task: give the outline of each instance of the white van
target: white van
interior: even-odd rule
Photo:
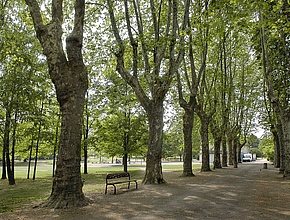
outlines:
[[[242,160],[242,162],[252,162],[252,154],[244,154]]]

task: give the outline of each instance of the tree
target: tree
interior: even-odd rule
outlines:
[[[52,208],[64,208],[84,206],[88,203],[82,191],[82,182],[80,170],[81,148],[81,141],[83,121],[83,113],[86,93],[88,85],[88,77],[86,68],[83,61],[82,53],[83,31],[85,8],[85,2],[82,0],[76,0],[74,7],[74,22],[73,29],[66,38],[66,50],[64,51],[62,38],[63,32],[62,28],[64,15],[62,1],[53,0],[51,6],[51,19],[49,23],[45,23],[41,13],[39,3],[35,0],[26,0],[34,25],[37,37],[43,49],[43,52],[47,59],[49,74],[55,86],[57,99],[59,103],[62,119],[59,149],[54,180],[51,194],[44,206]]]
[[[118,21],[127,28],[127,34],[128,38],[125,40],[121,38],[120,31],[117,24],[115,12],[117,7],[122,7],[118,3],[114,3],[110,0],[107,0],[107,4],[113,33],[116,40],[116,44],[115,53],[117,61],[116,69],[122,77],[132,88],[141,104],[147,113],[149,125],[149,138],[148,151],[146,157],[146,169],[143,181],[144,184],[164,183],[161,164],[162,150],[163,117],[164,111],[163,102],[171,84],[172,78],[179,66],[181,55],[176,57],[176,45],[178,38],[177,34],[178,28],[178,21],[179,5],[177,0],[165,2],[158,2],[151,0],[149,4],[142,4],[138,1],[133,1],[129,5],[129,1],[125,0],[123,7],[120,11],[124,10],[125,14],[123,16],[124,20]],[[183,15],[188,13],[185,2],[180,3],[185,8],[181,11]],[[132,62],[125,60],[125,55],[130,51]],[[181,41],[184,38],[181,34]],[[140,41],[141,49],[139,46]]]
[[[9,184],[14,184],[14,157],[17,152],[17,144],[20,139],[21,135],[19,131],[21,128],[20,124],[28,119],[27,115],[33,112],[34,107],[33,102],[37,99],[41,99],[43,94],[42,90],[47,90],[48,86],[44,89],[42,86],[46,84],[45,77],[39,77],[38,73],[42,71],[41,58],[37,52],[38,44],[36,44],[36,40],[32,40],[32,30],[25,23],[26,17],[21,9],[21,2],[13,1],[7,2],[2,0],[1,10],[5,15],[2,20],[1,35],[0,71],[0,106],[5,116],[0,115],[3,122],[3,144],[4,142],[3,153],[6,155],[3,160],[2,166],[3,170],[2,177],[4,180],[6,177],[5,167],[7,169]],[[30,84],[33,80],[37,86]]]
[[[289,85],[289,65],[290,61],[289,54],[289,3],[286,1],[274,1],[270,3],[260,4],[259,10],[260,34],[260,44],[261,58],[265,82],[267,86],[267,94],[278,120],[281,124],[282,129],[280,133],[282,136],[278,138],[283,142],[281,152],[282,150],[282,163],[281,170],[284,171],[283,176],[288,179],[290,178],[290,111],[289,102],[290,98]],[[270,13],[273,15],[273,18],[265,15]],[[274,19],[278,17],[280,19]]]

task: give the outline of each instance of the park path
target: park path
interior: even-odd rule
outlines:
[[[20,220],[37,219],[44,220],[48,219],[75,220],[91,220],[95,219],[106,220],[154,220],[167,219],[165,220],[186,219],[214,219],[218,220],[233,219],[274,220],[290,219],[290,180],[283,180],[277,169],[268,163],[268,169],[263,169],[263,162],[251,162],[249,163],[239,164],[239,168],[229,167],[202,173],[197,172],[195,177],[180,177],[180,172],[164,172],[164,178],[169,183],[161,185],[140,185],[138,190],[133,189],[129,191],[125,190],[118,190],[118,195],[113,195],[110,191],[108,195],[100,194],[93,194],[87,195],[91,199],[93,203],[86,207],[74,210],[61,211],[59,210],[34,209],[30,208],[11,213],[0,215],[0,219],[12,220],[16,219]]]

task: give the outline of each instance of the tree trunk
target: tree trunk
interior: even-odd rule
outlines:
[[[214,169],[218,168],[222,168],[221,163],[220,151],[222,139],[222,132],[220,127],[216,121],[214,119],[210,124],[211,131],[214,141],[214,159],[213,166],[214,164]]]
[[[128,170],[128,157],[129,145],[129,141],[130,135],[129,137],[129,132],[131,128],[131,113],[128,104],[126,100],[126,105],[124,114],[125,126],[125,130],[123,136],[123,164],[124,172],[127,172]],[[126,84],[126,96],[127,94],[127,82]]]
[[[239,139],[238,142],[238,155],[237,153],[238,159],[238,163],[242,163],[242,156],[241,158],[242,152],[242,148],[245,146],[246,142],[246,138],[243,143],[240,143]]]
[[[282,118],[283,131],[284,135],[284,141],[285,161],[284,166],[285,164],[285,168],[284,172],[283,177],[287,179],[290,179],[290,108],[288,107],[285,111]]]
[[[280,168],[280,157],[281,159],[280,154],[281,154],[280,150],[280,146],[278,134],[277,129],[273,126],[272,125],[271,130],[273,136],[274,142],[274,164],[275,168]]]
[[[36,177],[36,173],[38,158],[39,147],[40,137],[41,132],[42,120],[41,121],[43,112],[44,105],[43,101],[42,104],[40,114],[40,118],[38,130],[37,139],[35,153],[34,171],[33,174],[33,179],[34,181]]]
[[[26,0],[34,25],[37,36],[43,49],[43,52],[47,59],[49,73],[56,90],[57,99],[60,105],[60,109],[62,117],[60,140],[58,156],[51,194],[44,206],[51,208],[70,208],[83,206],[89,204],[82,191],[83,181],[82,183],[80,166],[81,158],[81,143],[83,123],[83,113],[85,101],[85,96],[88,86],[88,75],[87,70],[84,64],[82,53],[83,39],[83,32],[85,8],[85,0],[74,0],[74,24],[73,29],[66,38],[66,51],[64,51],[63,42],[63,31],[62,27],[63,21],[63,1],[52,0],[51,21],[46,24],[43,21],[38,2],[35,0]]]
[[[126,153],[124,153],[123,158],[123,170],[124,172],[128,172],[128,161],[127,163],[128,159],[128,154]]]
[[[223,134],[222,141],[222,167],[227,167],[228,165],[227,166],[228,159],[227,155],[228,153],[227,149],[226,138],[225,134]]]
[[[4,145],[3,143],[2,158],[2,175],[1,179],[7,179],[6,166],[6,155],[5,157],[6,150],[5,143]],[[4,143],[4,139],[3,142]]]
[[[59,114],[58,119],[56,123],[55,138],[54,148],[53,153],[53,162],[52,177],[56,176],[55,175],[55,168],[56,162],[57,150],[58,146],[59,132],[59,124],[60,116]]]
[[[33,136],[32,137],[31,146],[29,148],[30,154],[29,152],[28,166],[27,179],[31,178],[30,177],[30,172],[31,162],[33,147],[34,143]]]
[[[61,104],[62,120],[59,151],[57,159],[55,175],[53,182],[52,192],[46,204],[47,207],[62,208],[78,207],[87,204],[87,202],[82,191],[83,183],[81,177],[80,165],[81,153],[81,143],[83,111],[85,96],[85,89],[78,88],[76,84],[76,90],[72,93],[64,91],[61,91],[58,97]]]
[[[220,154],[220,149],[222,138],[221,136],[215,136],[214,139],[214,169],[222,168]]]
[[[237,157],[238,147],[238,138],[234,138],[233,141],[233,162],[234,168],[238,168],[238,161]]]
[[[129,136],[127,128],[126,129],[126,130],[123,135],[123,168],[124,172],[127,172],[128,170],[128,152]],[[127,119],[125,116],[125,120],[127,120]],[[126,114],[124,115],[126,116]]]
[[[228,157],[229,161],[228,163],[229,165],[233,165],[233,138],[230,136],[233,134],[228,134],[227,137],[227,142],[229,155]]]
[[[12,180],[13,178],[15,182],[15,162],[14,157],[15,159],[15,154],[16,138],[17,122],[18,118],[17,120],[17,110],[15,114],[13,129],[12,140],[12,149],[11,156],[12,160],[11,164],[12,170]]]
[[[88,106],[86,102],[86,120],[84,135],[83,151],[84,153],[84,174],[88,174],[88,143],[89,127],[89,123]]]
[[[164,183],[165,181],[163,178],[161,161],[162,157],[162,149],[163,127],[163,116],[164,112],[163,105],[163,101],[156,101],[150,105],[147,113],[149,122],[149,141],[148,150],[146,158],[146,168],[145,175],[143,181],[144,184]]]
[[[201,171],[204,172],[211,171],[210,167],[209,156],[209,139],[208,134],[209,120],[207,117],[203,116],[204,117],[200,117],[201,126],[200,130],[200,134],[202,143],[202,160]]]
[[[8,178],[9,185],[14,185],[15,183],[14,175],[13,175],[11,167],[10,152],[9,145],[10,141],[10,137],[11,121],[11,114],[9,110],[6,110],[5,124],[4,131],[3,143],[3,147],[5,150],[5,155],[3,158],[5,157],[6,162],[6,166]]]
[[[184,111],[185,110],[183,117],[183,129],[184,141],[183,160],[183,171],[182,176],[194,176],[192,169],[192,134],[194,122],[194,111],[190,109],[186,109],[185,107]]]
[[[284,134],[282,126],[282,123],[280,119],[278,117],[277,130],[278,138],[280,149],[281,150],[277,153],[280,153],[279,158],[280,156],[280,165],[279,172],[282,173],[284,172],[285,168],[285,147],[284,138]]]

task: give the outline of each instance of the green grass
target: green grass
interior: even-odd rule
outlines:
[[[25,205],[35,203],[42,201],[49,196],[51,188],[52,178],[40,178],[35,180],[27,179],[19,178],[21,179],[16,179],[16,184],[12,186],[8,184],[8,180],[1,180],[0,183],[0,213],[3,212],[12,211],[17,208],[19,208]]]
[[[26,179],[28,167],[27,163],[20,163],[15,166],[15,176],[16,184],[12,186],[8,185],[8,180],[0,180],[0,213],[12,211],[16,209],[24,206],[33,204],[37,205],[48,198],[51,192],[52,182],[52,165],[41,163],[37,168],[36,180],[32,180],[33,166],[31,167],[30,174],[30,179]],[[105,178],[107,173],[119,172],[123,171],[123,165],[113,165],[115,166],[97,167],[88,167],[88,174],[82,174],[82,177],[84,181],[83,193],[103,193],[105,186]],[[132,178],[137,179],[140,183],[144,176],[145,165],[129,164],[128,169]],[[182,164],[163,164],[163,170],[166,171],[182,172]],[[194,172],[200,168],[200,165],[193,165]]]

